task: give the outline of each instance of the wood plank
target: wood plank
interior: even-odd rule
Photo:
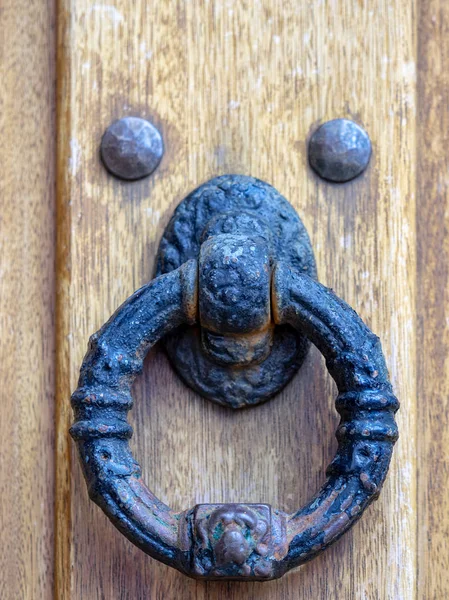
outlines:
[[[376,3],[225,2],[184,3],[178,0],[95,3],[88,0],[61,0],[59,19],[60,92],[58,172],[59,189],[58,452],[57,591],[64,598],[289,598],[412,598],[416,596],[416,443],[415,236],[415,117],[415,4],[382,0]],[[319,558],[281,580],[266,584],[196,583],[148,558],[123,538],[88,499],[81,471],[66,433],[71,420],[69,402],[89,336],[133,290],[152,277],[156,245],[175,205],[193,188],[210,177],[227,172],[251,174],[272,183],[295,205],[308,227],[317,256],[320,279],[354,306],[382,339],[394,386],[404,406],[398,417],[401,435],[395,452],[391,472],[381,498],[355,529]],[[164,355],[156,348],[149,358],[145,375],[136,389],[133,447],[152,490],[176,509],[204,501],[264,501],[291,511],[303,503],[324,479],[324,470],[336,447],[333,435],[338,420],[332,406],[335,390],[316,351],[311,353],[302,371],[280,396],[263,407],[234,414],[207,403],[185,388],[171,370]],[[359,180],[340,187],[319,181],[307,167],[306,138],[319,121],[342,116],[354,118],[368,129],[375,149],[370,168]],[[128,114],[148,117],[163,131],[167,152],[157,172],[149,180],[121,183],[104,172],[97,154],[102,133],[110,121]]]
[[[448,151],[449,137],[449,108],[447,100],[449,92],[449,76],[447,68],[449,57],[449,5],[442,0],[424,0],[420,3],[418,49],[418,103],[417,136],[420,150],[417,155],[417,182],[418,290],[417,302],[418,324],[418,386],[419,394],[418,417],[418,540],[418,597],[429,599],[449,598],[449,555],[448,551],[449,529],[449,433],[447,425],[449,416],[449,335],[448,323],[449,259],[448,219],[449,203]]]
[[[53,2],[38,0],[2,0],[0,12],[2,82],[0,89],[0,204],[0,271],[1,275],[0,312],[1,417],[0,422],[0,520],[2,527],[0,550],[0,597],[6,599],[20,599],[52,598],[53,581],[54,423],[54,195],[55,171],[54,116],[55,38],[52,26],[55,14]]]

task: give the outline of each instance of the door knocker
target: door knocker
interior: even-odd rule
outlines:
[[[307,232],[293,208],[271,185],[247,176],[227,175],[211,180],[190,194],[177,208],[160,243],[156,278],[134,293],[92,338],[80,372],[79,386],[71,398],[75,419],[70,435],[76,440],[90,496],[124,535],[146,553],[191,577],[206,579],[271,580],[316,556],[346,532],[378,495],[387,473],[394,444],[398,436],[394,415],[399,406],[391,386],[379,340],[352,309],[332,292],[316,281],[316,267]],[[209,399],[235,408],[254,405],[273,396],[289,381],[303,361],[310,340],[325,356],[327,367],[339,390],[335,405],[341,417],[337,432],[338,452],[327,470],[327,481],[312,501],[291,515],[265,504],[204,504],[176,513],[154,496],[142,481],[140,467],[131,454],[128,441],[133,433],[126,416],[132,406],[131,385],[141,371],[146,353],[162,337],[177,372],[190,386]]]

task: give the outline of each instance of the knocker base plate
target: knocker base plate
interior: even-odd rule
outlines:
[[[190,259],[198,259],[205,229],[221,215],[240,215],[244,213],[255,218],[270,234],[271,261],[281,261],[316,279],[316,264],[308,233],[293,207],[273,187],[262,181],[251,177],[239,175],[225,175],[208,181],[191,193],[180,203],[165,230],[159,246],[156,276],[171,272]],[[200,327],[182,326],[164,339],[164,344],[174,369],[188,385],[203,396],[220,404],[234,408],[238,408],[255,405],[272,397],[289,382],[304,361],[310,343],[292,328],[287,325],[275,327],[271,351],[262,361],[249,364],[223,364],[216,361],[204,351]]]

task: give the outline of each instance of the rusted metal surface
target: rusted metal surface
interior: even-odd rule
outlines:
[[[187,516],[186,520],[194,533],[192,544],[193,572],[197,578],[216,579],[272,579],[275,574],[275,540],[272,534],[282,527],[281,522],[282,517],[273,514],[270,506],[262,504],[231,504],[209,504],[197,505]],[[272,520],[278,521],[275,525]]]
[[[122,179],[129,180],[136,180],[150,175],[160,163],[164,152],[164,147],[161,134],[151,123],[144,119],[136,117],[125,117],[112,123],[106,130],[102,138],[100,150],[103,163],[109,172]]]
[[[392,390],[379,340],[351,308],[331,291],[286,262],[268,259],[263,235],[243,235],[241,227],[224,234],[222,225],[209,229],[203,240],[199,261],[189,260],[169,273],[159,276],[130,297],[91,340],[81,370],[78,388],[72,396],[75,421],[70,433],[77,443],[90,495],[122,533],[148,554],[192,577],[207,579],[270,580],[311,559],[334,542],[358,520],[367,506],[377,498],[387,473],[394,443],[398,434],[394,416],[399,404]],[[264,332],[272,319],[271,326],[290,326],[312,341],[325,357],[327,366],[338,387],[336,407],[342,419],[337,430],[338,450],[328,469],[326,483],[312,501],[295,513],[289,514],[262,504],[203,504],[177,514],[154,496],[143,483],[139,465],[132,456],[128,441],[132,433],[126,414],[132,406],[131,389],[148,351],[156,341],[181,325],[191,327],[204,312],[205,325],[218,334],[223,330],[229,334]],[[254,302],[239,288],[234,292],[232,274],[239,261],[238,272],[248,288],[254,281]],[[233,312],[225,298],[237,298]],[[230,273],[230,284],[226,285],[225,273]],[[241,221],[240,216],[233,215],[231,220]],[[223,269],[223,262],[231,268]]]
[[[334,119],[323,124],[314,132],[309,141],[308,152],[310,165],[319,176],[328,181],[340,183],[350,181],[362,173],[368,165],[372,152],[371,141],[366,131],[353,121],[345,119]]]
[[[316,279],[316,264],[308,235],[303,224],[290,204],[271,186],[255,178],[239,175],[225,175],[209,181],[191,193],[177,208],[160,242],[156,275],[172,271],[190,259],[200,260],[200,318],[197,327],[180,327],[164,339],[166,350],[176,371],[189,386],[202,395],[218,403],[235,408],[255,405],[272,397],[289,382],[304,360],[309,344],[305,337],[288,325],[276,326],[270,319],[268,276],[274,261],[282,261]]]

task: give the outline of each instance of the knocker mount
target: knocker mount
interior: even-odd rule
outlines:
[[[209,181],[190,194],[179,204],[163,235],[158,251],[157,276],[174,270],[190,259],[199,260],[199,325],[183,326],[165,337],[164,344],[175,370],[190,387],[210,400],[235,408],[254,405],[270,398],[286,385],[302,364],[309,346],[308,339],[288,325],[275,325],[272,316],[270,294],[272,266],[279,260],[316,280],[316,264],[307,231],[293,207],[271,186],[259,180],[245,176],[225,175]]]

